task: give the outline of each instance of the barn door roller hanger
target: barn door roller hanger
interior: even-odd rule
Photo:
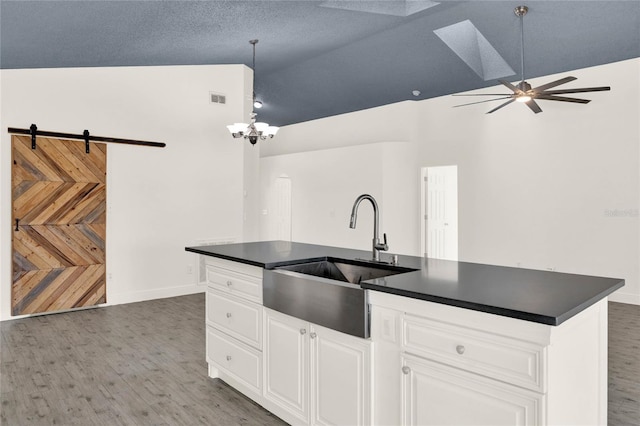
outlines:
[[[89,141],[108,143],[116,143],[164,148],[167,144],[160,142],[155,142],[127,139],[97,136],[90,135],[89,130],[84,130],[83,134],[75,134],[47,131],[39,130],[35,124],[32,124],[29,129],[22,129],[9,127],[7,132],[14,134],[20,134],[31,135],[31,148],[36,150],[36,137],[40,136],[70,139],[85,140],[85,149],[86,153],[90,153]]]

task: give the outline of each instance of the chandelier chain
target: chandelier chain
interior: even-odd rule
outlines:
[[[252,101],[255,102],[256,98],[255,85],[256,79],[255,74],[256,76],[256,44],[257,44],[259,40],[258,39],[249,40],[251,45],[252,43],[253,49],[252,69],[253,73],[253,86],[252,95],[253,93]]]

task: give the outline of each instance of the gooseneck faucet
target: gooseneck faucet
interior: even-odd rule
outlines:
[[[370,201],[373,207],[374,213],[374,226],[372,248],[373,261],[380,261],[380,251],[387,251],[388,249],[386,233],[384,235],[384,241],[382,244],[379,239],[379,209],[376,200],[370,194],[361,194],[355,201],[352,210],[350,221],[350,229],[356,229],[357,214],[358,208],[361,202],[366,199]]]

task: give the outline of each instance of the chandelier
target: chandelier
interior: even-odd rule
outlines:
[[[270,126],[266,123],[262,122],[256,122],[256,114],[253,110],[250,115],[250,123],[235,123],[226,127],[234,138],[241,138],[248,139],[251,144],[255,145],[258,140],[264,140],[274,137],[279,129],[279,127],[274,126]],[[248,42],[253,46],[253,85],[254,89],[253,94],[253,105],[255,108],[259,108],[263,105],[260,101],[256,100],[255,91],[255,49],[259,39],[255,39]]]

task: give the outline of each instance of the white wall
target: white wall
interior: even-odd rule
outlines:
[[[380,240],[386,232],[391,250],[395,253],[413,254],[419,250],[412,233],[413,229],[404,223],[407,213],[418,208],[419,193],[413,185],[405,185],[414,179],[414,167],[407,167],[407,163],[412,161],[410,145],[402,142],[381,142],[301,153],[286,154],[262,158],[260,167],[261,175],[261,239],[266,240],[276,239],[275,194],[275,180],[284,175],[290,178],[292,183],[292,240],[325,245],[371,250],[373,231],[373,208],[367,200],[359,205],[356,229],[349,229],[350,214],[355,200],[361,194],[367,193],[373,196],[380,207]]]
[[[349,221],[352,205],[358,195],[365,192],[371,194],[380,202],[383,194],[382,165],[382,150],[380,144],[358,146],[263,158],[260,165],[262,190],[261,207],[263,211],[261,222],[261,239],[266,240],[274,239],[276,234],[275,217],[275,182],[278,177],[285,175],[291,179],[292,187],[292,201],[291,205],[292,223],[292,240],[344,247],[358,248],[364,242],[364,248],[371,247],[373,220],[373,210],[369,202],[361,204],[356,230],[349,229]]]
[[[640,304],[639,253],[640,233],[638,214],[640,195],[640,124],[640,58],[626,61],[531,80],[533,87],[567,75],[575,75],[579,79],[565,87],[612,86],[611,92],[585,93],[583,97],[594,101],[587,105],[540,101],[543,113],[535,115],[523,105],[514,104],[490,115],[485,114],[494,104],[484,104],[459,108],[450,107],[468,100],[449,96],[417,102],[409,101],[368,110],[282,127],[274,143],[263,145],[261,165],[263,190],[269,192],[268,183],[280,173],[290,174],[293,180],[294,240],[369,249],[370,229],[357,229],[365,235],[348,234],[347,219],[354,197],[366,191],[380,195],[384,229],[393,252],[419,255],[419,168],[425,166],[458,165],[459,199],[459,260],[513,266],[625,278],[627,286],[612,295],[614,300]],[[263,218],[261,236],[269,235],[269,222]],[[405,143],[363,144],[382,141],[400,141]],[[330,220],[332,211],[339,219],[339,225]],[[503,91],[494,87],[486,92]]]
[[[16,70],[2,70],[0,76],[1,99],[0,188],[0,319],[10,318],[11,252],[11,201],[10,135],[6,131],[7,127],[27,128],[34,122],[41,130],[80,133],[85,129],[96,135],[166,142],[165,149],[108,144],[107,303],[121,303],[170,296],[198,291],[195,281],[195,255],[184,251],[184,246],[193,245],[197,240],[243,239],[244,180],[255,180],[255,172],[244,174],[244,163],[257,162],[258,151],[246,151],[245,142],[230,138],[225,125],[247,117],[250,106],[244,93],[250,93],[251,71],[242,65],[184,66]],[[209,91],[227,94],[227,106],[209,104]],[[248,193],[257,198],[256,191],[251,187]],[[186,271],[191,264],[193,273]]]

